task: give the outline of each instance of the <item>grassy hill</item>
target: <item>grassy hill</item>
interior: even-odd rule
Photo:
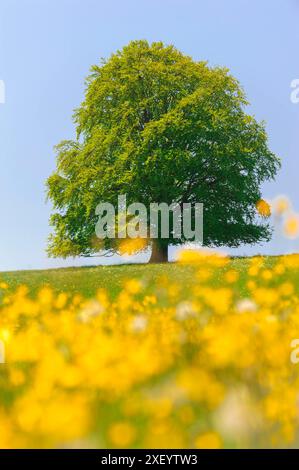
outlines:
[[[116,296],[121,290],[126,281],[133,278],[143,281],[146,287],[150,292],[152,282],[164,277],[182,285],[187,289],[198,284],[198,278],[195,274],[196,268],[191,265],[184,265],[177,263],[167,264],[135,264],[106,266],[76,267],[42,270],[31,270],[4,272],[0,273],[0,279],[8,283],[10,291],[14,291],[19,285],[26,285],[29,289],[29,293],[34,296],[41,287],[50,286],[56,293],[65,292],[73,294],[79,293],[88,298],[93,297],[99,288],[106,288],[112,297]],[[211,287],[216,286],[221,286],[223,275],[231,270],[238,272],[238,280],[233,284],[233,288],[241,295],[248,295],[247,283],[249,279],[248,268],[253,258],[232,258],[226,266],[218,270],[217,275],[212,278],[210,282]],[[288,258],[284,256],[278,257],[270,256],[261,258],[265,269],[271,270],[273,265]],[[285,279],[294,283],[296,289],[299,293],[299,269],[293,269],[285,274]],[[276,282],[275,275],[268,284],[275,286]]]

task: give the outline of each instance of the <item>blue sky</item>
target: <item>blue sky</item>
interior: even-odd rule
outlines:
[[[133,39],[161,40],[174,45],[197,60],[208,60],[211,65],[226,65],[242,84],[251,103],[250,111],[257,119],[266,121],[271,149],[282,157],[283,167],[276,181],[265,187],[264,195],[270,197],[282,193],[288,194],[299,210],[298,157],[299,106],[290,102],[290,82],[299,76],[298,48],[299,44],[299,0],[109,0],[0,0],[0,80],[4,80],[6,87],[6,104],[0,104],[0,199],[1,203],[0,270],[25,269],[84,264],[86,260],[49,260],[44,252],[49,231],[48,220],[51,208],[45,201],[44,181],[55,167],[54,145],[63,139],[75,137],[71,117],[73,109],[82,101],[85,79],[91,65],[96,63]],[[299,244],[275,240],[263,247],[241,248],[238,252],[243,254],[256,252],[275,253],[299,248]],[[100,259],[89,263],[104,262]]]

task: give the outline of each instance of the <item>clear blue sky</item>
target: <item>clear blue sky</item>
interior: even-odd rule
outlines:
[[[74,131],[71,119],[72,111],[83,99],[84,81],[91,65],[98,62],[100,57],[106,57],[133,39],[161,40],[174,45],[197,60],[208,60],[210,65],[226,65],[244,86],[251,104],[251,111],[259,120],[266,119],[271,149],[282,157],[283,167],[276,181],[265,188],[265,196],[271,197],[279,193],[287,193],[299,210],[298,156],[299,106],[290,102],[290,82],[299,76],[299,0],[294,0],[93,0],[0,0],[0,79],[6,83],[6,104],[0,104],[0,158],[1,164],[0,183],[1,219],[0,244],[0,270],[83,264],[81,260],[49,260],[45,253],[50,205],[45,203],[44,181],[56,166],[52,147],[62,139],[74,137]],[[264,248],[241,248],[240,253],[284,251],[285,246],[274,240]]]

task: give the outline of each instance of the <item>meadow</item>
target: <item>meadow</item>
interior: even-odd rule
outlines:
[[[52,288],[55,293],[66,292],[72,294],[80,293],[86,298],[94,297],[99,288],[107,289],[110,295],[114,298],[119,294],[126,280],[135,278],[143,281],[147,290],[157,278],[166,276],[170,281],[177,282],[186,290],[197,285],[197,280],[194,276],[194,265],[175,263],[165,264],[128,264],[109,266],[74,267],[44,270],[31,270],[4,272],[0,273],[1,280],[6,282],[11,292],[22,285],[26,285],[31,296],[36,295],[41,288],[47,286]],[[232,286],[242,297],[249,294],[247,283],[249,279],[247,271],[252,258],[241,258],[230,258],[227,264],[218,270],[216,274],[210,281],[211,286],[221,285],[223,274],[231,269],[238,273],[238,277]],[[266,256],[261,258],[265,268],[271,269],[279,260],[283,261],[284,257]],[[287,273],[287,278],[293,282],[299,294],[299,271],[294,270]],[[270,284],[274,286],[277,279],[273,276]]]
[[[291,361],[291,342],[299,336],[299,303],[298,298],[299,255],[276,257],[230,258],[221,255],[187,251],[182,252],[179,262],[162,265],[131,265],[9,272],[0,274],[0,338],[5,347],[5,363],[0,365],[0,447],[83,447],[112,448],[141,447],[145,448],[292,447],[298,446],[299,411],[298,405],[299,366]]]

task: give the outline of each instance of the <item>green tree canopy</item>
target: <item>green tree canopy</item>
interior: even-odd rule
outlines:
[[[204,62],[197,62],[171,46],[165,46],[161,41],[151,44],[144,40],[134,41],[92,69],[86,83],[85,99],[74,115],[77,137],[76,141],[63,141],[57,147],[57,169],[47,180],[48,195],[56,209],[50,220],[55,232],[50,237],[48,252],[53,256],[92,255],[103,249],[118,252],[118,240],[106,239],[101,246],[95,238],[96,206],[103,200],[117,206],[118,194],[126,194],[128,203],[140,201],[148,207],[151,202],[182,203],[202,202],[204,206],[204,246],[236,246],[269,240],[271,233],[270,225],[258,216],[255,205],[261,197],[261,183],[274,178],[280,164],[279,160],[268,148],[264,123],[259,123],[245,112],[247,101],[244,93],[238,82],[226,68],[211,68]],[[173,240],[159,238],[155,244],[154,257],[165,258],[169,243],[180,244],[187,241],[183,238]]]

